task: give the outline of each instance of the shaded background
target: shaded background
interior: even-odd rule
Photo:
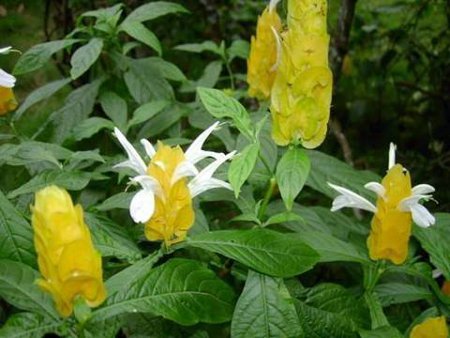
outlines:
[[[330,59],[336,77],[329,136],[319,149],[344,160],[359,168],[372,170],[381,175],[386,171],[388,144],[392,141],[398,145],[398,161],[411,171],[413,183],[429,183],[438,188],[435,196],[439,203],[433,210],[449,210],[450,197],[450,117],[450,0],[330,0],[329,5],[329,30],[332,40]],[[216,59],[214,55],[204,54],[194,55],[174,50],[176,45],[207,40],[230,43],[236,39],[249,40],[255,29],[257,17],[267,3],[266,1],[228,0],[172,0],[183,5],[191,11],[191,15],[163,18],[151,22],[151,28],[162,41],[164,58],[178,65],[189,79],[198,78],[202,73],[206,64]],[[62,38],[72,30],[79,14],[85,11],[115,4],[119,1],[87,1],[83,0],[41,1],[19,1],[5,0],[0,4],[0,27],[1,45],[11,45],[23,51],[40,42]],[[67,73],[69,55],[47,66],[45,70],[19,78],[16,92],[20,102],[34,89]],[[34,108],[35,114],[27,118],[44,120],[46,115],[59,105],[66,93],[62,92]],[[238,79],[245,79],[246,63],[237,59],[230,65]],[[12,69],[17,56],[0,59],[0,66],[8,70]],[[123,2],[127,12],[147,1],[129,0]],[[245,81],[238,81],[238,89],[246,90]],[[218,87],[226,88],[229,83],[220,80]],[[285,7],[283,3],[279,8],[280,15],[285,15]],[[255,107],[255,101],[248,101],[246,106]],[[26,132],[26,123],[21,126]]]

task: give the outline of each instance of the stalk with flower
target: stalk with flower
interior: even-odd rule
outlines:
[[[115,128],[114,134],[128,155],[128,160],[118,164],[116,168],[124,167],[132,169],[136,174],[130,182],[140,184],[141,190],[136,193],[130,204],[130,214],[135,223],[145,223],[145,234],[148,240],[153,241],[162,240],[167,246],[185,239],[187,232],[193,224],[195,218],[192,203],[192,199],[203,192],[215,188],[222,188],[231,189],[229,183],[212,177],[216,170],[225,162],[233,157],[235,151],[226,154],[203,150],[202,147],[208,136],[220,126],[217,121],[197,137],[185,152],[179,146],[171,147],[158,142],[156,150],[146,138],[140,141],[151,161],[147,166],[138,153],[118,128]],[[196,164],[206,158],[213,158],[214,161],[201,170],[197,169]],[[193,177],[188,183],[188,177]]]
[[[35,203],[32,207],[32,219],[35,247],[38,254],[38,264],[42,277],[37,282],[40,287],[52,295],[58,311],[65,318],[72,314],[74,303],[77,297],[83,297],[88,306],[94,307],[99,305],[106,299],[106,292],[102,276],[102,261],[100,255],[93,245],[89,230],[83,219],[83,211],[80,205],[74,206],[70,196],[65,190],[55,186],[50,186],[36,192]]]
[[[328,66],[328,56],[329,36],[327,32],[327,0],[289,0],[288,5],[288,30],[281,34],[281,57],[271,94],[271,110],[273,126],[272,137],[277,144],[283,146],[293,143],[300,143],[306,148],[316,148],[322,143],[326,135],[327,125],[329,119],[332,89],[332,74]]]
[[[14,95],[12,89],[15,85],[16,79],[14,76],[8,73],[1,69],[0,70],[0,116],[5,114],[13,110],[17,107],[17,102]],[[8,54],[11,50],[12,47],[7,47],[0,49],[0,55]]]
[[[433,187],[427,184],[421,184],[411,188],[411,180],[409,172],[400,164],[396,163],[395,158],[396,146],[390,143],[388,172],[381,183],[375,182],[366,183],[365,188],[378,194],[376,206],[366,199],[350,190],[330,183],[327,184],[340,194],[333,201],[331,211],[336,211],[345,207],[357,208],[373,212],[374,216],[371,223],[371,231],[367,241],[370,256],[372,260],[387,259],[396,264],[401,264],[407,259],[409,238],[410,238],[412,221],[421,227],[429,227],[435,223],[435,218],[419,201],[432,199]]]
[[[278,39],[278,34],[281,32],[282,26],[281,20],[277,13],[276,9],[277,3],[281,0],[272,0],[258,19],[256,32],[256,36],[251,37],[250,54],[247,63],[248,72],[247,73],[247,81],[249,85],[249,96],[257,98],[261,100],[269,100],[276,73],[278,62],[280,55]]]

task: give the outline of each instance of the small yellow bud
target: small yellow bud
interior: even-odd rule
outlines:
[[[440,315],[440,317],[428,318],[424,321],[413,328],[410,334],[410,338],[448,338],[448,330],[445,317]]]
[[[83,211],[80,205],[74,206],[70,196],[65,190],[55,186],[49,186],[36,193],[34,206],[32,206],[32,223],[34,231],[34,238],[35,246],[38,256],[38,263],[42,278],[37,281],[38,285],[53,296],[58,311],[64,318],[72,315],[74,299],[78,296],[82,296],[91,308],[99,305],[106,299],[106,293],[102,277],[102,263],[100,255],[93,246],[89,230],[83,219]]]
[[[274,34],[280,32],[282,27],[281,21],[274,7],[271,11],[268,6],[258,19],[256,37],[252,36],[251,41],[250,54],[247,63],[248,72],[247,75],[247,81],[249,85],[249,96],[264,100],[269,99],[276,72],[276,66],[278,54],[277,43],[276,38]]]
[[[0,87],[0,116],[7,114],[9,112],[14,110],[17,106],[17,102],[14,95],[12,88]]]

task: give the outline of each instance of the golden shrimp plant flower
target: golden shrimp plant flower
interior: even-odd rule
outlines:
[[[281,20],[276,11],[276,5],[281,0],[272,0],[258,19],[257,23],[256,36],[252,36],[251,41],[249,57],[247,63],[247,81],[249,85],[248,93],[250,97],[254,97],[260,100],[265,100],[269,99],[273,83],[275,78],[278,58],[280,54],[279,47],[279,43],[277,43],[278,35],[282,28]]]
[[[409,338],[447,338],[449,334],[445,316],[438,317],[432,317],[428,318],[419,324],[414,326],[410,334]]]
[[[277,144],[283,146],[290,144],[300,143],[307,148],[317,148],[325,139],[330,112],[332,89],[332,74],[328,65],[329,36],[327,32],[327,0],[289,0],[288,5],[288,30],[281,34],[281,56],[271,94],[272,137]]]
[[[377,194],[376,206],[366,199],[350,190],[330,183],[327,184],[339,193],[332,203],[331,212],[346,207],[358,208],[375,213],[371,223],[371,230],[367,242],[370,257],[374,260],[387,259],[396,264],[401,264],[406,260],[408,252],[408,245],[411,232],[412,220],[420,227],[429,227],[435,223],[435,218],[419,201],[432,199],[433,187],[427,184],[420,184],[411,188],[411,180],[409,172],[400,164],[395,163],[395,145],[391,143],[389,154],[389,164],[387,173],[381,183],[375,182],[366,183],[365,188]]]
[[[67,191],[56,186],[49,186],[37,192],[35,198],[35,203],[32,207],[32,223],[34,231],[34,242],[38,257],[38,263],[42,278],[37,280],[37,284],[52,295],[57,309],[61,316],[66,317],[70,316],[73,311],[73,304],[76,297],[82,297],[91,308],[99,305],[106,299],[106,292],[102,276],[102,261],[100,255],[93,245],[89,230],[83,218],[83,211],[80,205],[74,206],[71,198]]]
[[[16,79],[15,77],[1,69],[0,70],[0,116],[5,114],[13,110],[17,107],[17,102],[14,96],[12,89],[15,85]],[[0,55],[9,53],[12,47],[8,46],[10,47],[0,48]]]
[[[201,193],[214,188],[222,188],[231,189],[229,183],[212,177],[220,165],[233,157],[235,151],[226,154],[203,150],[202,147],[208,136],[219,127],[219,122],[216,122],[197,137],[185,152],[179,146],[171,147],[158,142],[156,150],[148,140],[142,138],[141,143],[151,161],[147,165],[119,129],[115,128],[114,134],[128,155],[129,159],[115,166],[128,168],[134,171],[137,175],[131,178],[131,182],[139,184],[142,188],[133,197],[130,204],[130,214],[135,223],[145,223],[145,234],[147,239],[151,241],[163,240],[166,246],[185,239],[187,232],[193,225],[195,216],[192,203],[192,199]],[[215,160],[201,170],[197,169],[196,164],[206,158],[211,158]],[[188,182],[188,176],[193,178]]]

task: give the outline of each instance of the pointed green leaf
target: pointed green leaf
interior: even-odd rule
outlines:
[[[276,169],[276,179],[283,200],[286,206],[287,210],[291,210],[295,199],[302,189],[310,172],[311,164],[305,151],[298,148],[292,148],[287,150],[279,162]]]
[[[0,296],[6,300],[9,303],[21,309],[44,314],[53,318],[58,318],[54,308],[53,303],[49,295],[40,289],[35,282],[39,275],[37,271],[22,263],[4,259],[0,259],[0,271],[2,272],[0,275]]]
[[[70,62],[72,67],[70,72],[72,80],[76,79],[85,73],[96,61],[100,55],[103,48],[103,40],[98,38],[94,38],[89,41],[89,43],[77,49],[73,55]]]
[[[75,39],[65,39],[63,40],[58,40],[44,43],[36,45],[31,48],[24,53],[17,62],[13,71],[14,75],[20,75],[34,71],[38,69],[47,64],[51,56],[57,52],[61,50],[70,46],[79,41]]]
[[[10,317],[0,330],[0,337],[17,338],[31,338],[42,337],[47,334],[51,333],[55,334],[64,335],[62,327],[63,328],[64,323],[36,313],[23,313],[16,313]]]
[[[0,190],[0,258],[5,258],[25,263],[31,266],[36,266],[36,260],[33,241],[32,228],[25,219],[14,207],[9,201],[4,194]]]
[[[417,285],[408,284],[406,283],[390,282],[376,285],[374,290],[377,294],[381,304],[384,307],[394,304],[398,304],[412,302],[420,300],[431,300],[433,296],[432,292],[427,288]]]
[[[157,100],[145,104],[141,106],[135,110],[131,119],[128,124],[128,128],[135,125],[145,122],[153,117],[167,107],[170,103],[169,101],[161,100]]]
[[[106,92],[101,95],[100,100],[101,106],[105,113],[111,120],[119,129],[124,129],[126,125],[127,121],[127,105],[126,101],[114,92]]]
[[[77,125],[76,125],[72,131],[72,134],[75,140],[79,141],[90,137],[94,135],[103,129],[107,129],[112,130],[114,129],[114,123],[107,119],[99,117],[92,117],[82,121]]]
[[[253,229],[251,230],[227,230],[210,232],[192,237],[187,240],[187,244],[191,246],[200,248],[224,255],[237,261],[259,272],[276,277],[291,277],[302,273],[312,268],[318,262],[319,257],[316,251],[297,238],[293,238],[290,234],[284,234],[265,229]]]
[[[162,316],[183,325],[193,325],[199,322],[214,323],[222,323],[230,320],[233,310],[235,297],[232,289],[224,282],[216,277],[214,273],[206,268],[199,262],[183,259],[171,259],[166,263],[152,270],[144,277],[136,281],[127,289],[111,295],[103,306],[94,312],[91,321],[103,320],[124,313],[138,312],[151,313]]]
[[[243,291],[237,302],[233,316],[231,327],[231,338],[268,338],[275,337],[298,338],[303,337],[302,331],[293,301],[289,293],[284,284],[282,279],[267,276],[259,274],[250,270],[248,274],[245,286]]]
[[[259,151],[259,143],[254,143],[247,146],[238,154],[234,157],[230,165],[228,172],[228,179],[234,191],[236,198],[239,196],[240,190],[242,186],[247,179],[250,175],[256,163]]]
[[[129,209],[130,203],[132,198],[134,197],[135,193],[123,192],[122,192],[108,198],[100,204],[95,206],[96,209],[100,211],[106,211],[114,209]]]
[[[174,3],[162,1],[155,1],[141,6],[137,8],[127,16],[123,23],[132,21],[141,22],[152,20],[165,15],[173,13],[189,13],[189,11],[181,5]]]
[[[121,26],[122,30],[135,39],[143,43],[156,51],[160,56],[162,53],[162,49],[161,44],[159,40],[154,33],[147,28],[141,23],[137,21],[125,21]]]

